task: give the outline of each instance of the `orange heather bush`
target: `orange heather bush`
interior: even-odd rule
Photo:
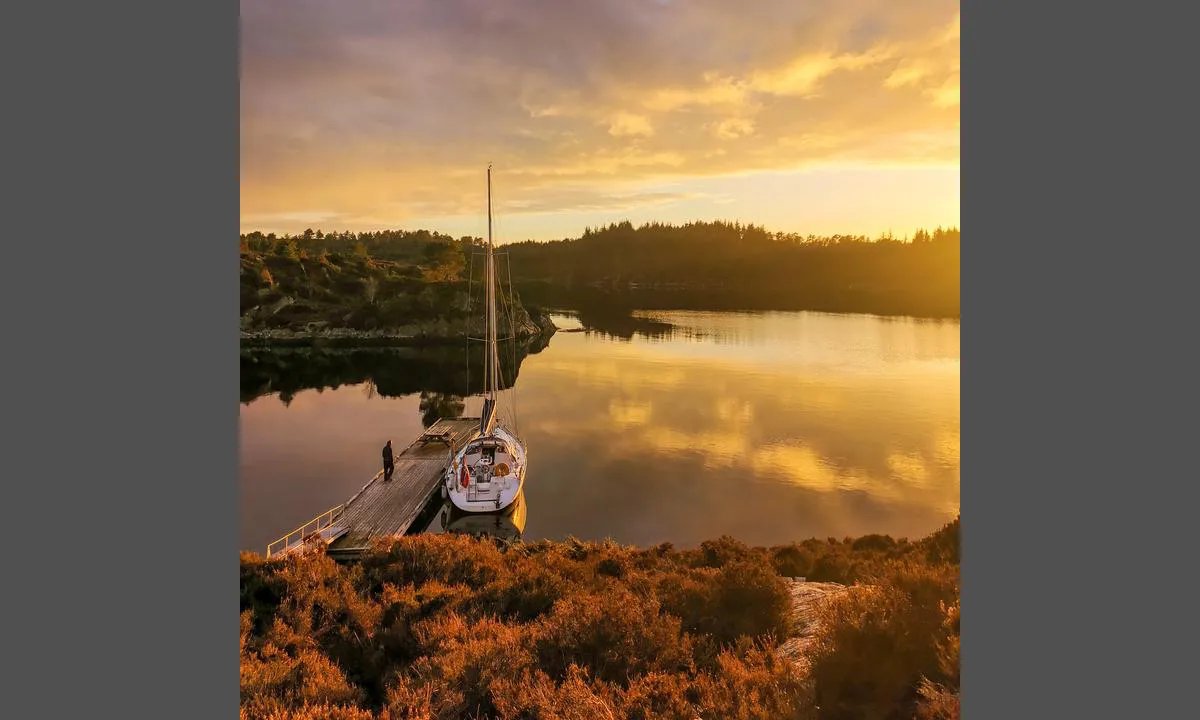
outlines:
[[[885,720],[914,717],[919,705],[932,712],[946,707],[950,696],[957,697],[958,682],[959,588],[958,566],[947,563],[928,564],[919,556],[893,562],[874,576],[870,585],[855,586],[823,606],[816,641],[810,656],[817,703],[821,719]]]
[[[556,683],[545,672],[526,670],[497,684],[497,716],[503,718],[553,718],[565,720],[617,720],[627,717],[618,712],[616,694],[607,684],[589,677],[586,671],[571,664],[563,681]]]
[[[378,720],[476,718],[682,719],[958,718],[958,524],[958,520],[928,538],[912,543],[883,536],[817,541],[755,549],[726,536],[684,551],[666,544],[642,549],[573,540],[510,545],[454,535],[405,537],[382,543],[362,561],[342,566],[316,548],[267,561],[249,552],[241,556],[241,720]],[[821,610],[808,674],[774,652],[791,630],[788,576],[822,574],[856,584]]]
[[[656,599],[633,595],[622,588],[614,587],[605,593],[572,595],[556,603],[550,615],[541,621],[535,631],[539,666],[555,679],[563,679],[572,663],[584,667],[594,676],[607,682],[627,684],[630,679],[652,671],[683,672],[688,671],[692,640],[682,634],[679,619],[668,614],[661,614]]]
[[[241,706],[240,720],[376,720],[376,716],[368,710],[356,706],[323,704],[302,704],[298,706],[291,706],[272,699],[257,698]]]

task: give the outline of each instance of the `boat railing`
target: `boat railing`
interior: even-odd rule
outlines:
[[[341,504],[319,515],[291,532],[268,544],[266,556],[268,558],[303,544],[307,540],[315,536],[319,537],[321,532],[332,526],[343,514],[346,504]]]

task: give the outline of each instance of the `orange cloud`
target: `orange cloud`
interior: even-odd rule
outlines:
[[[935,0],[916,6],[878,0],[800,3],[783,1],[657,3],[635,0],[535,2],[524,0],[482,5],[471,0],[367,1],[350,6],[330,0],[294,4],[264,0],[243,7],[242,186],[243,227],[274,223],[300,230],[315,218],[353,227],[373,218],[383,223],[479,211],[479,168],[492,161],[503,170],[507,199],[517,208],[587,205],[658,193],[646,184],[748,172],[857,163],[890,164],[958,163],[959,3]]]

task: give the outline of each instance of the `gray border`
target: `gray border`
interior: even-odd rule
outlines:
[[[238,713],[237,588],[237,267],[234,239],[238,232],[238,6],[235,2],[103,3],[15,5],[5,18],[4,205],[5,414],[5,652],[9,659],[5,698],[10,717],[236,717]]]
[[[1164,176],[1160,165],[1183,165],[1184,132],[1195,111],[1177,112],[1188,92],[1190,63],[1170,55],[1191,41],[1171,37],[1171,26],[1186,32],[1192,26],[1165,18],[1160,5],[1052,4],[1028,1],[972,4],[963,8],[963,277],[963,507],[966,511],[963,551],[964,718],[1180,717],[1195,703],[1185,678],[1190,663],[1153,647],[1191,623],[1190,594],[1169,592],[1160,582],[1196,562],[1183,558],[1163,576],[1153,564],[1190,549],[1188,539],[1195,509],[1153,491],[1159,484],[1194,483],[1194,421],[1177,421],[1160,406],[1183,396],[1181,378],[1168,372],[1195,358],[1194,351],[1166,352],[1197,326],[1181,313],[1195,309],[1193,263],[1173,262],[1171,249],[1193,243],[1190,167]]]

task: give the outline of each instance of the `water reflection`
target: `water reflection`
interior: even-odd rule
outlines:
[[[462,417],[465,405],[462,397],[450,394],[421,391],[420,396],[420,402],[419,406],[422,416],[423,427],[428,428],[442,418],[453,418]]]
[[[275,395],[286,405],[301,391],[335,389],[350,385],[366,385],[364,393],[386,397],[401,397],[415,393],[429,393],[431,398],[438,396],[468,395],[481,392],[483,384],[483,355],[479,343],[473,343],[469,353],[465,344],[427,347],[357,348],[244,348],[240,351],[241,401],[246,404],[262,396]],[[545,349],[549,340],[539,338],[538,344],[527,346],[500,342],[501,387],[505,389],[512,387],[526,358]]]
[[[647,317],[636,313],[628,295],[611,293],[585,286],[571,290],[539,283],[524,283],[519,285],[522,300],[550,307],[570,307],[570,315],[588,334],[597,334],[609,339],[628,341],[638,338],[669,338],[674,330],[672,323],[663,317]],[[556,325],[563,327],[556,317]]]
[[[498,513],[468,513],[461,510],[448,501],[444,501],[435,519],[429,526],[425,532],[465,534],[478,537],[487,536],[510,542],[521,541],[526,524],[527,516],[527,500],[523,490],[511,506]]]
[[[727,532],[755,545],[874,532],[911,537],[922,536],[954,516],[959,503],[959,328],[958,323],[812,313],[710,313],[658,312],[644,314],[673,328],[668,335],[617,340],[604,333],[558,332],[547,350],[522,358],[516,404],[505,409],[530,446],[531,465],[525,493],[541,510],[520,532],[525,539],[576,537],[645,544],[667,541],[689,546]],[[481,399],[457,386],[464,363],[461,350],[444,358],[389,357],[367,366],[360,358],[339,365],[327,359],[317,368],[296,361],[263,360],[272,369],[266,387],[327,389],[295,390],[290,406],[269,395],[250,400],[241,407],[243,547],[254,549],[352,494],[378,467],[378,449],[387,438],[404,445],[436,416],[478,413]],[[333,367],[334,378],[320,378],[319,367]],[[367,378],[380,392],[368,398]],[[357,376],[357,385],[336,386]],[[568,330],[572,319],[556,318]]]

